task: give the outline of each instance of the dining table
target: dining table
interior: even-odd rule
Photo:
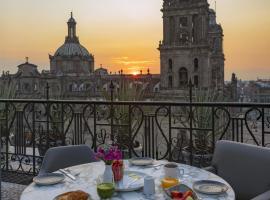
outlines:
[[[90,194],[92,200],[97,200],[101,200],[100,199],[97,193],[97,187],[98,181],[103,174],[105,169],[105,164],[101,161],[96,162],[69,167],[68,170],[74,174],[76,174],[76,180],[73,180],[67,177],[60,183],[54,185],[48,186],[40,186],[32,183],[25,189],[21,195],[20,200],[54,200],[56,196],[66,192],[80,190]],[[124,162],[125,166],[125,170],[142,172],[150,176],[154,177],[155,181],[155,194],[149,197],[143,194],[143,188],[136,191],[122,192],[115,192],[111,200],[145,200],[149,199],[158,200],[166,200],[167,198],[161,186],[161,180],[164,176],[164,172],[163,165],[169,162],[164,160],[158,161],[156,160],[152,166],[137,166],[131,165],[129,161],[125,160]],[[225,180],[218,176],[214,174],[203,169],[183,164],[178,164],[179,168],[183,170],[183,175],[180,179],[181,183],[186,185],[191,188],[193,188],[193,183],[197,181],[204,180],[211,180],[220,182],[225,184],[228,186],[228,190],[224,193],[220,195],[208,195],[200,193],[196,193],[199,200],[235,200],[235,194],[233,189]]]

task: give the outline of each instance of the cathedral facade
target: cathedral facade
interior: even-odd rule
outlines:
[[[206,88],[223,89],[224,85],[224,60],[223,45],[223,31],[221,25],[216,23],[216,14],[214,10],[210,9],[207,0],[164,0],[162,11],[163,13],[163,41],[161,41],[159,46],[160,56],[161,88],[161,90],[178,90],[185,89],[188,85],[190,79],[195,87]]]

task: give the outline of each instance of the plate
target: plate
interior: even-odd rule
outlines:
[[[137,166],[143,166],[152,165],[154,163],[154,159],[146,157],[141,157],[143,158],[132,158],[130,161],[131,164]]]
[[[172,199],[170,194],[171,194],[172,191],[178,191],[184,193],[188,191],[192,191],[192,198],[195,200],[199,200],[199,199],[195,192],[190,188],[186,185],[184,184],[181,184],[165,189],[164,190],[167,197],[167,198],[171,200]]]
[[[52,185],[62,182],[65,178],[66,177],[62,174],[58,173],[47,173],[45,174],[44,174],[37,176],[33,178],[33,182],[37,184],[38,185],[46,186],[48,185]]]
[[[194,182],[193,187],[194,190],[200,193],[211,195],[223,194],[224,193],[229,189],[229,187],[223,183],[217,181],[205,180],[200,180],[202,181],[198,181]]]
[[[66,194],[64,193],[62,194],[61,194],[55,197],[53,200],[57,200],[64,194]],[[88,199],[86,200],[92,200],[89,194],[88,195]]]
[[[119,192],[126,192],[135,191],[141,189],[144,185],[144,177],[148,176],[147,175],[147,174],[141,172],[135,171],[125,171],[124,174],[123,179],[120,181],[115,183],[115,190]]]

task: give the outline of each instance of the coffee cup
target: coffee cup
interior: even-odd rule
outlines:
[[[184,173],[184,169],[180,169],[178,165],[175,163],[168,163],[164,165],[164,173],[165,177],[172,178],[177,178],[183,175]]]

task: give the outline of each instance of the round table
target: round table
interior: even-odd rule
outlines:
[[[21,196],[20,200],[52,200],[58,195],[69,191],[82,190],[90,194],[93,200],[98,200],[100,199],[97,194],[96,189],[97,180],[103,174],[105,167],[104,162],[96,162],[72,167],[68,168],[74,172],[80,172],[78,176],[76,181],[72,181],[71,179],[67,178],[61,183],[51,186],[38,186],[33,183],[28,186],[23,192]],[[221,178],[207,171],[194,167],[186,165],[179,164],[180,168],[184,169],[185,174],[185,178],[180,181],[192,188],[193,182],[199,180],[215,180],[224,183],[230,187],[226,194],[221,195],[217,196],[209,195],[198,194],[200,200],[235,200],[235,195],[233,190],[227,182]],[[125,161],[125,168],[126,170],[143,172],[154,177],[155,177],[156,188],[156,192],[155,196],[150,199],[161,200],[166,199],[162,190],[160,186],[160,180],[163,176],[163,167],[150,168],[133,166],[129,166],[127,161]],[[119,192],[115,194],[112,200],[143,200],[147,199],[143,194],[142,190],[132,192]],[[155,161],[155,165],[160,163],[163,164],[167,161]]]

